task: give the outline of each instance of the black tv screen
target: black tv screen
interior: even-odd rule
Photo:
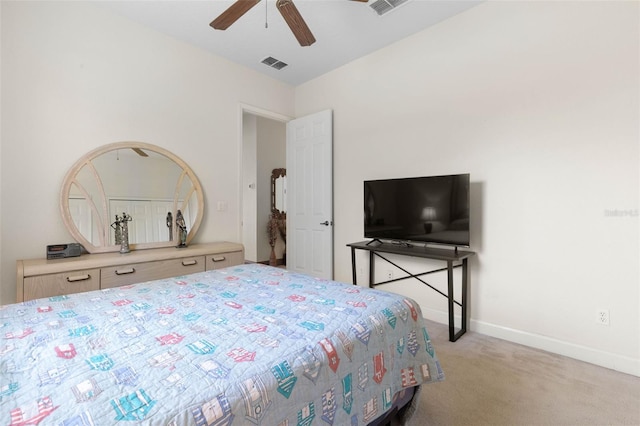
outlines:
[[[451,175],[375,180],[364,181],[364,230],[365,238],[384,240],[441,244],[468,247],[470,243],[469,221],[470,201],[470,174]]]

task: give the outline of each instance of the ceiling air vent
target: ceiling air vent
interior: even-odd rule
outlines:
[[[370,7],[380,16],[381,16],[393,10],[399,6],[407,2],[409,0],[377,0],[372,3],[370,3]]]
[[[262,63],[275,69],[280,70],[285,67],[289,65],[272,57],[267,57],[261,61]]]

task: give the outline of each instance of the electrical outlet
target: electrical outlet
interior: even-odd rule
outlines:
[[[393,278],[393,271],[391,270],[387,270],[387,278],[388,280],[392,280]]]
[[[608,326],[610,322],[609,314],[609,310],[607,309],[597,309],[596,314],[597,314],[596,318],[596,322],[601,325],[605,325]]]

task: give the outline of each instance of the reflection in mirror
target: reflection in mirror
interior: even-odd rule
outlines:
[[[279,168],[277,169],[273,169],[271,179],[271,212],[286,213],[286,191],[287,187],[286,182],[286,168]]]
[[[133,217],[129,225],[129,242],[132,248],[136,249],[178,245],[178,229],[175,225],[176,212],[181,209],[187,231],[187,243],[193,238],[202,219],[203,209],[202,189],[195,175],[184,162],[169,152],[153,145],[133,142],[123,142],[105,146],[91,152],[77,162],[67,174],[61,194],[61,208],[66,226],[77,241],[84,245],[88,252],[118,251],[112,225],[117,216],[126,213]]]
[[[276,242],[279,236],[286,247],[286,234],[287,236],[286,218],[286,209],[287,181],[285,168],[273,169],[271,177],[271,213],[269,217],[268,226],[269,243],[271,247],[271,253],[269,262],[272,266],[277,264],[275,249]],[[283,264],[286,264],[286,248],[283,250]]]

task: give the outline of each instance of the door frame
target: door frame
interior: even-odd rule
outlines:
[[[265,118],[284,123],[286,123],[294,119],[294,117],[289,116],[275,112],[249,104],[239,103],[238,108],[238,156],[239,165],[238,170],[237,188],[239,212],[239,218],[237,232],[237,240],[243,242],[243,225],[244,219],[243,190],[243,180],[244,164],[243,159],[244,137],[243,121],[245,113]]]

